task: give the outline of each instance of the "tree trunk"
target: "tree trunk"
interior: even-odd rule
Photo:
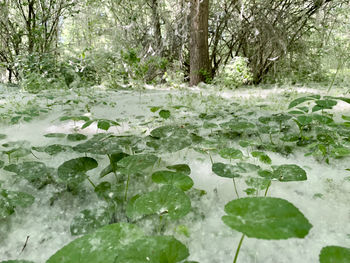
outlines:
[[[191,15],[190,36],[190,86],[196,85],[200,82],[204,81],[208,81],[211,77],[211,71],[209,58],[208,41],[208,28],[209,6],[209,0],[191,0],[191,10],[190,17]]]
[[[159,7],[158,0],[152,0],[151,4],[152,10],[152,14],[153,26],[155,41],[156,46],[155,47],[155,51],[159,54],[163,53],[162,52],[163,47],[162,45],[162,41],[161,26],[159,12]]]

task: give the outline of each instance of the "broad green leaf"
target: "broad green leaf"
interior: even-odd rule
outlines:
[[[175,152],[183,149],[191,145],[192,141],[187,130],[183,128],[176,126],[162,126],[151,131],[151,137],[149,142],[147,142],[147,145],[157,150],[162,150],[168,152]]]
[[[170,263],[174,263],[181,262],[189,256],[189,252],[186,246],[172,236],[150,236],[139,239],[134,242],[129,244],[120,250],[116,262],[121,263],[159,263],[163,262]]]
[[[343,247],[337,246],[325,246],[327,247],[323,247],[319,256],[320,263],[349,263],[350,261],[350,248]]]
[[[117,170],[122,172],[123,173],[128,175],[140,173],[145,172],[154,166],[154,164],[158,161],[158,157],[154,155],[150,154],[141,154],[137,155],[133,155],[122,158],[118,163]]]
[[[121,145],[119,137],[114,136],[110,134],[97,134],[92,138],[83,143],[76,145],[73,149],[78,152],[83,153],[89,153],[103,155],[113,154],[114,153],[124,151],[122,150]]]
[[[69,134],[67,135],[67,139],[70,141],[77,141],[86,140],[87,138],[87,136],[83,134],[77,133],[72,133],[74,134]]]
[[[193,184],[194,184],[192,179],[188,176],[179,172],[167,171],[158,171],[152,174],[152,181],[159,184],[167,184],[175,186],[179,188],[184,191],[186,191],[192,188]]]
[[[8,137],[7,136],[6,134],[5,134],[0,134],[0,140],[2,140]]]
[[[231,121],[224,123],[220,124],[221,127],[226,129],[230,129],[234,131],[240,132],[244,132],[246,130],[254,129],[256,125],[250,122],[244,121],[231,120]]]
[[[333,100],[325,99],[327,100],[317,100],[315,101],[317,106],[318,106],[323,109],[333,109],[331,108],[337,104],[337,101]]]
[[[313,113],[312,118],[315,120],[323,124],[329,125],[328,124],[334,123],[334,120],[331,118],[327,116],[318,114],[314,114]]]
[[[243,157],[243,153],[239,150],[234,148],[224,148],[220,150],[219,153],[220,156],[225,159],[241,159]]]
[[[230,178],[240,177],[240,173],[242,173],[246,172],[245,170],[240,167],[232,165],[233,164],[215,163],[212,166],[212,171],[217,175],[221,177]]]
[[[91,210],[87,209],[80,211],[79,215],[75,216],[70,226],[70,231],[72,235],[79,235],[86,234],[90,233],[99,228],[110,223],[111,215],[111,213],[105,208],[99,208],[97,209]]]
[[[189,166],[186,164],[177,164],[175,165],[167,166],[168,169],[181,173],[186,175],[190,175],[191,174],[191,170]]]
[[[298,166],[293,164],[284,164],[286,165],[281,165],[274,169],[273,174],[273,178],[277,179],[282,182],[297,181],[302,181],[307,180],[307,176],[305,170]]]
[[[216,128],[219,126],[215,123],[213,123],[206,121],[203,123],[203,128],[207,129],[211,129]]]
[[[33,150],[40,152],[44,152],[50,155],[56,155],[63,152],[71,151],[72,149],[72,147],[68,145],[55,144],[44,147],[32,147]]]
[[[298,98],[294,100],[289,104],[288,109],[290,109],[304,102],[312,100],[318,99],[321,97],[318,95],[314,95],[316,96],[307,96]]]
[[[62,133],[47,133],[49,134],[45,134],[44,137],[51,138],[62,138],[66,137],[66,134]]]
[[[237,166],[243,170],[245,170],[246,173],[249,173],[254,172],[260,169],[260,166],[249,163],[243,162],[239,162],[238,161]]]
[[[170,111],[168,110],[162,110],[159,112],[159,116],[164,119],[168,119],[171,115]]]
[[[134,216],[137,215],[137,217],[148,215],[156,214],[161,215],[168,215],[172,220],[178,219],[183,217],[190,212],[191,208],[191,203],[189,198],[183,191],[176,187],[169,185],[165,185],[158,190],[147,193],[142,195],[136,199],[133,206],[134,210]]]
[[[304,115],[300,116],[298,116],[297,119],[298,122],[303,126],[310,124],[312,121],[312,117]]]
[[[268,155],[263,152],[258,151],[255,151],[251,152],[252,156],[259,159],[259,161],[261,161],[263,163],[267,164],[271,164],[272,162],[271,158]]]
[[[17,174],[17,175],[22,177],[28,181],[34,186],[39,189],[40,189],[46,185],[52,183],[53,181],[53,177],[55,173],[55,169],[48,167],[43,163],[41,162],[37,162],[33,161],[35,162],[27,162],[16,164],[12,164],[4,167],[4,170],[12,172]]]
[[[62,116],[60,119],[60,121],[72,120],[73,121],[84,121],[86,122],[90,120],[89,117],[85,116]]]
[[[4,165],[4,161],[0,160],[0,170]]]
[[[105,120],[99,120],[97,123],[97,128],[101,129],[106,131],[110,128],[111,124],[109,121]]]
[[[225,207],[226,215],[222,217],[223,222],[231,228],[236,230],[246,235],[246,236],[261,239],[271,239],[275,240],[293,238],[304,238],[309,232],[312,226],[302,213],[292,204],[284,199],[267,197],[250,197],[246,198],[242,198],[229,202]]]
[[[142,237],[143,235],[142,231],[135,225],[123,223],[118,223],[105,226],[95,231],[95,232],[76,239],[58,251],[47,260],[46,263],[71,263],[75,262],[94,263],[114,263],[118,254],[117,250]]]
[[[61,180],[68,182],[82,182],[86,177],[86,172],[97,167],[98,165],[97,161],[95,159],[88,157],[79,157],[81,158],[72,159],[63,163],[63,164],[58,167],[58,175]]]

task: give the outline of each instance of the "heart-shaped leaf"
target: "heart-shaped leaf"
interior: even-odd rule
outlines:
[[[186,175],[190,175],[191,174],[191,170],[189,166],[186,164],[177,164],[175,165],[167,166],[168,169],[181,173]]]
[[[192,179],[188,176],[178,172],[166,171],[158,171],[152,174],[152,181],[159,184],[167,184],[175,186],[179,188],[184,191],[186,191],[192,188],[193,184],[194,184]]]
[[[154,164],[158,161],[158,157],[154,155],[150,154],[140,154],[138,155],[133,155],[122,158],[118,163],[118,170],[127,175],[135,174],[144,172],[148,169],[154,166]]]
[[[273,178],[277,179],[282,182],[297,181],[302,181],[307,180],[307,176],[305,170],[298,166],[294,164],[284,164],[286,165],[281,165],[274,169],[273,174]]]
[[[98,164],[96,160],[92,158],[88,157],[79,157],[81,158],[72,159],[63,163],[63,164],[58,167],[58,175],[61,180],[68,182],[82,182],[86,177],[86,172],[95,168],[99,165]]]
[[[300,211],[292,204],[284,199],[267,197],[250,197],[246,198],[242,198],[229,202],[225,207],[226,215],[222,217],[223,222],[230,227],[250,237],[262,239],[286,239],[294,237],[297,238],[304,238],[308,233],[312,226]]]
[[[239,150],[234,148],[224,148],[220,150],[219,153],[220,156],[225,159],[241,159],[243,157],[243,153]]]
[[[161,263],[159,262],[174,263],[181,262],[189,256],[188,248],[172,236],[150,236],[139,239],[134,242],[129,244],[119,251],[117,259],[117,263],[139,263],[143,262],[152,263]]]
[[[128,214],[129,217],[140,217],[146,215],[158,214],[159,215],[164,215],[168,214],[171,219],[178,219],[186,215],[191,209],[191,203],[189,198],[183,191],[176,187],[169,185],[165,185],[158,190],[147,193],[142,195],[136,199],[133,205],[133,211],[132,215]]]
[[[235,166],[231,164],[218,163],[214,163],[212,166],[212,171],[217,175],[221,177],[230,178],[240,177],[240,173],[242,173],[246,172],[245,170],[239,167]]]
[[[118,223],[105,226],[95,231],[95,232],[76,239],[58,251],[48,259],[46,263],[70,263],[74,262],[95,263],[114,263],[118,254],[117,250],[142,237],[143,235],[142,231],[135,225],[123,223]]]
[[[4,170],[12,172],[17,174],[17,175],[22,177],[28,181],[34,186],[39,189],[40,189],[46,185],[52,183],[53,181],[53,177],[55,173],[55,171],[53,168],[47,167],[44,163],[40,162],[23,162],[25,163],[16,164],[12,164],[4,167]]]

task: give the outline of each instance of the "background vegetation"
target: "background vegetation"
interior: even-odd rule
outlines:
[[[212,82],[232,88],[242,85],[264,83],[294,83],[327,82],[331,85],[347,82],[349,78],[349,9],[347,0],[270,1],[250,0],[210,0],[208,6],[201,7],[200,13],[193,13],[192,7],[202,5],[196,0],[142,0],[128,1],[124,0],[80,1],[46,0],[0,0],[0,63],[1,81],[17,83],[27,90],[36,91],[45,88],[72,88],[82,86],[104,85],[115,89],[133,87],[135,83],[156,84],[166,82],[173,84],[185,82],[190,80],[191,54],[203,47],[189,44],[199,39],[199,42],[208,42],[203,54],[208,53],[209,59],[195,72],[202,77],[198,81]],[[196,34],[195,22],[202,23],[208,32],[207,38]],[[195,21],[194,16],[202,17],[207,11],[208,21]]]

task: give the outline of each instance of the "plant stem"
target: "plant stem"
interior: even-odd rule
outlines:
[[[242,245],[245,235],[243,233],[242,236],[240,240],[239,244],[236,250],[235,256],[233,262],[234,263],[238,262],[237,261],[238,255],[240,251],[240,249]]]
[[[107,154],[108,157],[111,165],[113,169],[113,172],[117,180],[116,168],[114,163],[110,154]]]
[[[127,182],[125,192],[125,201],[127,201],[128,185],[129,187],[130,174],[128,174]]]
[[[235,191],[238,199],[240,198],[238,193],[235,181],[234,176],[233,178],[233,182]]]
[[[211,155],[208,151],[208,154],[210,158],[211,163],[213,166],[213,162],[214,163]]]
[[[271,186],[271,179],[266,189],[264,196],[266,197],[270,186]]]
[[[87,178],[91,185],[95,188],[96,188],[96,186],[89,177],[88,175]]]

